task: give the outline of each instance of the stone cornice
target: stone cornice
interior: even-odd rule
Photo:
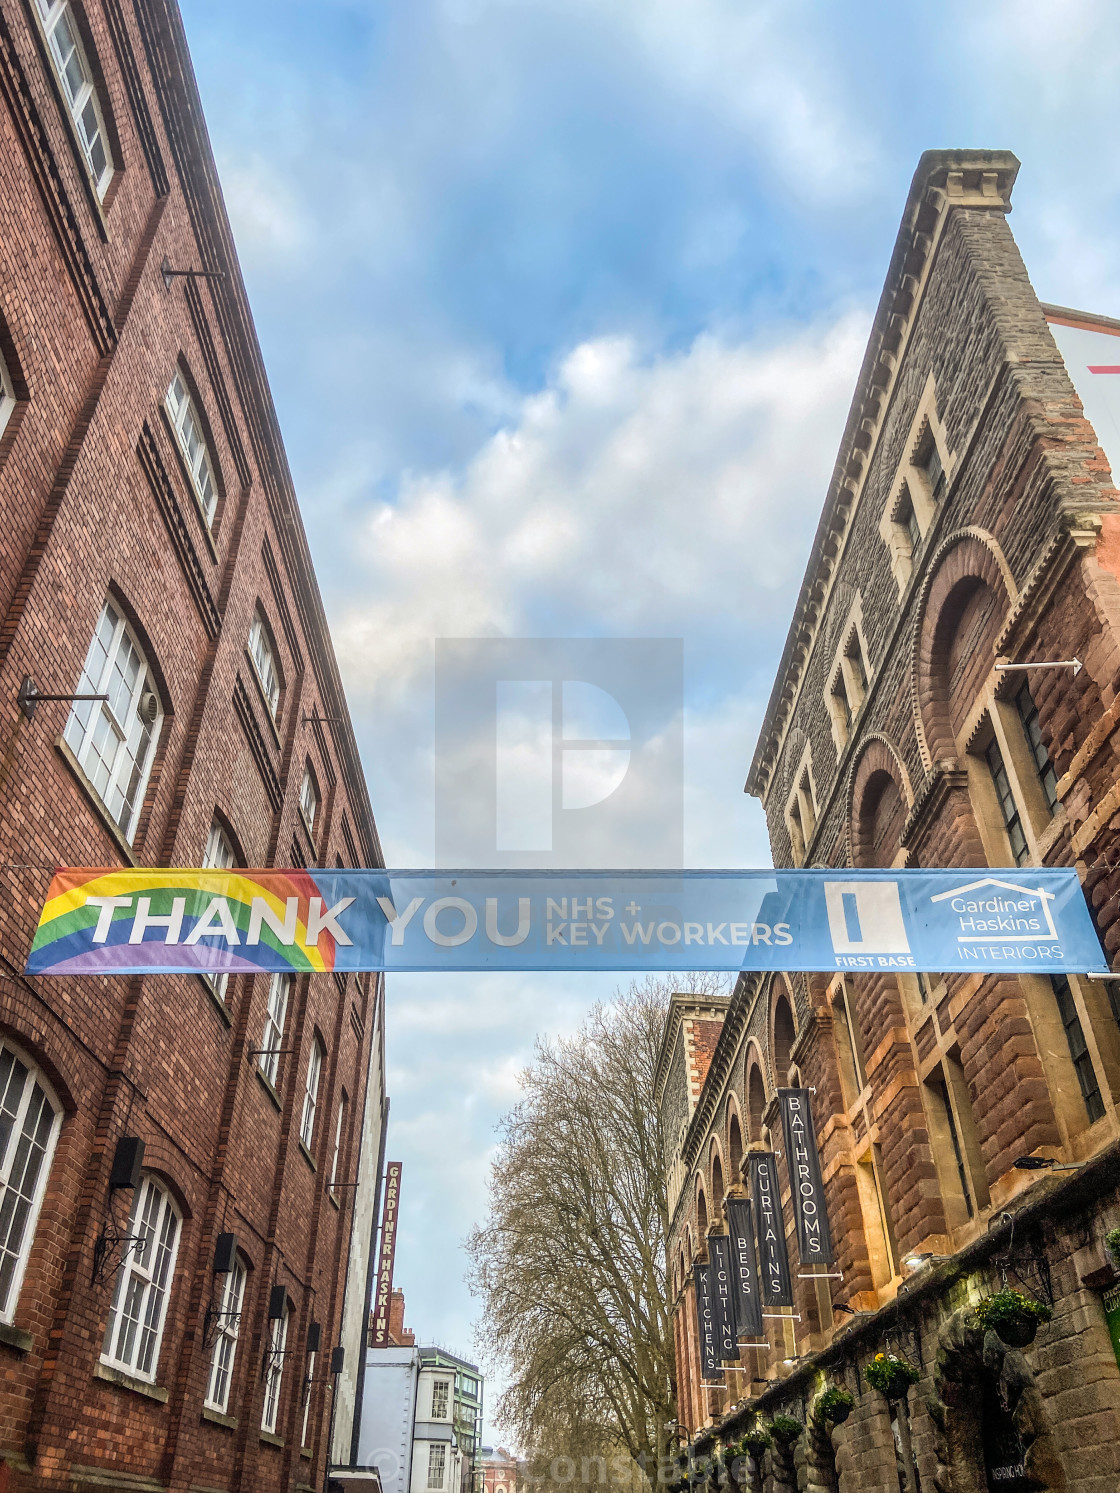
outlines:
[[[1010,152],[961,150],[924,152],[914,176],[846,424],[838,456],[745,787],[746,791],[765,800],[828,594],[888,404],[901,358],[919,304],[936,246],[952,207],[1007,212],[1019,162]]]

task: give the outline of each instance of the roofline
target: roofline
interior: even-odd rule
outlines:
[[[822,512],[814,537],[804,576],[743,791],[762,799],[766,796],[802,668],[812,648],[812,629],[828,590],[832,568],[843,547],[843,539],[866,475],[866,452],[871,448],[872,434],[887,406],[897,363],[895,354],[919,301],[919,283],[930,260],[935,232],[948,207],[960,206],[1009,213],[1011,193],[1020,163],[1010,151],[960,149],[924,151],[913,177],[856,385]]]

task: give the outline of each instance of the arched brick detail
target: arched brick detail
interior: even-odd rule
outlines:
[[[905,810],[913,805],[913,794],[909,776],[896,750],[885,736],[876,735],[869,738],[852,766],[849,776],[847,829],[849,858],[854,867],[869,867],[876,864],[868,813],[885,775],[893,781]]]
[[[940,1328],[929,1410],[935,1426],[936,1470],[933,1481],[937,1493],[986,1493],[983,1457],[976,1454],[981,1445],[981,1390],[986,1381],[995,1387],[1024,1444],[1024,1463],[1031,1488],[1066,1493],[1069,1485],[1050,1427],[1049,1418],[1030,1363],[1021,1352],[1007,1347],[995,1332],[982,1330],[970,1308],[962,1308],[949,1317]]]
[[[729,1173],[728,1184],[741,1182],[740,1167],[745,1150],[747,1131],[744,1125],[741,1109],[737,1096],[731,1094],[728,1099],[726,1119],[727,1137],[727,1154]]]
[[[956,757],[955,743],[949,721],[949,682],[945,651],[963,609],[979,585],[987,586],[995,598],[1001,617],[1005,617],[1017,594],[1014,580],[996,541],[982,529],[970,528],[952,535],[938,548],[924,582],[917,611],[913,655],[913,683],[916,727],[926,767]]]

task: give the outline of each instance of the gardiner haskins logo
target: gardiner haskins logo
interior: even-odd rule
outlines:
[[[683,643],[674,639],[440,639],[435,653],[435,864],[484,868],[631,867],[679,868],[683,862]]]
[[[1054,894],[1043,889],[1026,887],[989,875],[931,897],[932,904],[946,904],[954,916],[959,957],[963,961],[988,965],[992,960],[1021,961],[1035,959],[1062,959],[1063,951],[1051,910]]]
[[[829,930],[838,969],[915,969],[901,904],[898,883],[892,880],[827,881],[823,883]]]

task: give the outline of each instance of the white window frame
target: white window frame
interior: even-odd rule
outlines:
[[[90,786],[129,845],[133,843],[164,718],[163,708],[144,652],[117,603],[109,598],[103,605],[77,686],[77,693],[109,693],[108,701],[76,701],[71,708],[63,734]],[[131,680],[126,671],[136,666]]]
[[[227,1411],[233,1378],[247,1275],[246,1264],[238,1252],[235,1256],[233,1269],[227,1273],[220,1300],[204,1404],[222,1414]]]
[[[338,1176],[338,1166],[340,1158],[344,1124],[348,1100],[345,1090],[343,1090],[339,1102],[336,1121],[336,1127],[330,1173],[329,1188],[332,1192],[335,1188]]]
[[[443,1490],[446,1485],[447,1459],[447,1448],[445,1443],[441,1442],[429,1443],[429,1453],[426,1486],[427,1490]],[[434,1477],[438,1470],[438,1478]]]
[[[16,405],[17,401],[12,378],[2,351],[0,349],[0,437],[2,437]]]
[[[141,1174],[129,1223],[127,1253],[118,1271],[101,1354],[101,1362],[150,1383],[155,1382],[181,1230],[181,1216],[167,1188],[151,1174]]]
[[[0,1266],[5,1267],[12,1260],[6,1293],[0,1300],[0,1322],[12,1323],[33,1241],[62,1120],[62,1107],[38,1066],[17,1047],[6,1041],[0,1044],[0,1075],[3,1079],[0,1103],[11,1122],[0,1156]],[[11,1092],[17,1064],[25,1071],[18,1099]],[[38,1152],[38,1171],[30,1176],[34,1152]]]
[[[275,1435],[279,1413],[290,1311],[289,1303],[286,1298],[281,1316],[273,1319],[269,1325],[269,1343],[261,1426],[262,1430]]]
[[[165,408],[191,481],[193,492],[208,529],[212,528],[218,502],[217,466],[209,447],[202,422],[182,371],[177,368],[165,394]]]
[[[300,1442],[301,1449],[308,1445],[307,1437],[317,1353],[313,1351],[308,1354],[304,1385],[304,1409]]]
[[[320,796],[317,778],[309,762],[305,767],[299,798],[300,812],[309,835],[314,835],[315,825],[320,804]]]
[[[70,0],[37,0],[37,7],[53,68],[69,111],[98,200],[103,201],[115,171],[103,107],[94,80],[93,71]],[[104,158],[100,171],[96,162],[98,141]],[[61,37],[67,33],[71,47],[68,52]]]
[[[437,1378],[432,1380],[431,1399],[431,1419],[436,1420],[445,1420],[450,1419],[449,1408],[452,1394],[451,1381],[445,1378]],[[443,1390],[443,1402],[441,1408],[437,1410],[437,1394],[438,1390]]]
[[[310,1152],[314,1139],[319,1087],[325,1050],[319,1038],[315,1036],[312,1041],[305,1078],[305,1090],[300,1129],[300,1141]]]
[[[271,715],[276,718],[281,689],[280,674],[272,636],[259,605],[255,610],[248,637],[248,651]]]
[[[279,1068],[279,1050],[283,1045],[288,1003],[292,978],[290,974],[277,972],[270,979],[264,1028],[261,1041],[261,1050],[258,1056],[258,1067],[271,1086],[275,1087]]]
[[[231,840],[219,820],[214,817],[209,831],[201,865],[203,869],[227,870],[234,868],[236,856]],[[212,973],[203,971],[202,975],[217,998],[225,1002],[229,978],[228,973]]]

